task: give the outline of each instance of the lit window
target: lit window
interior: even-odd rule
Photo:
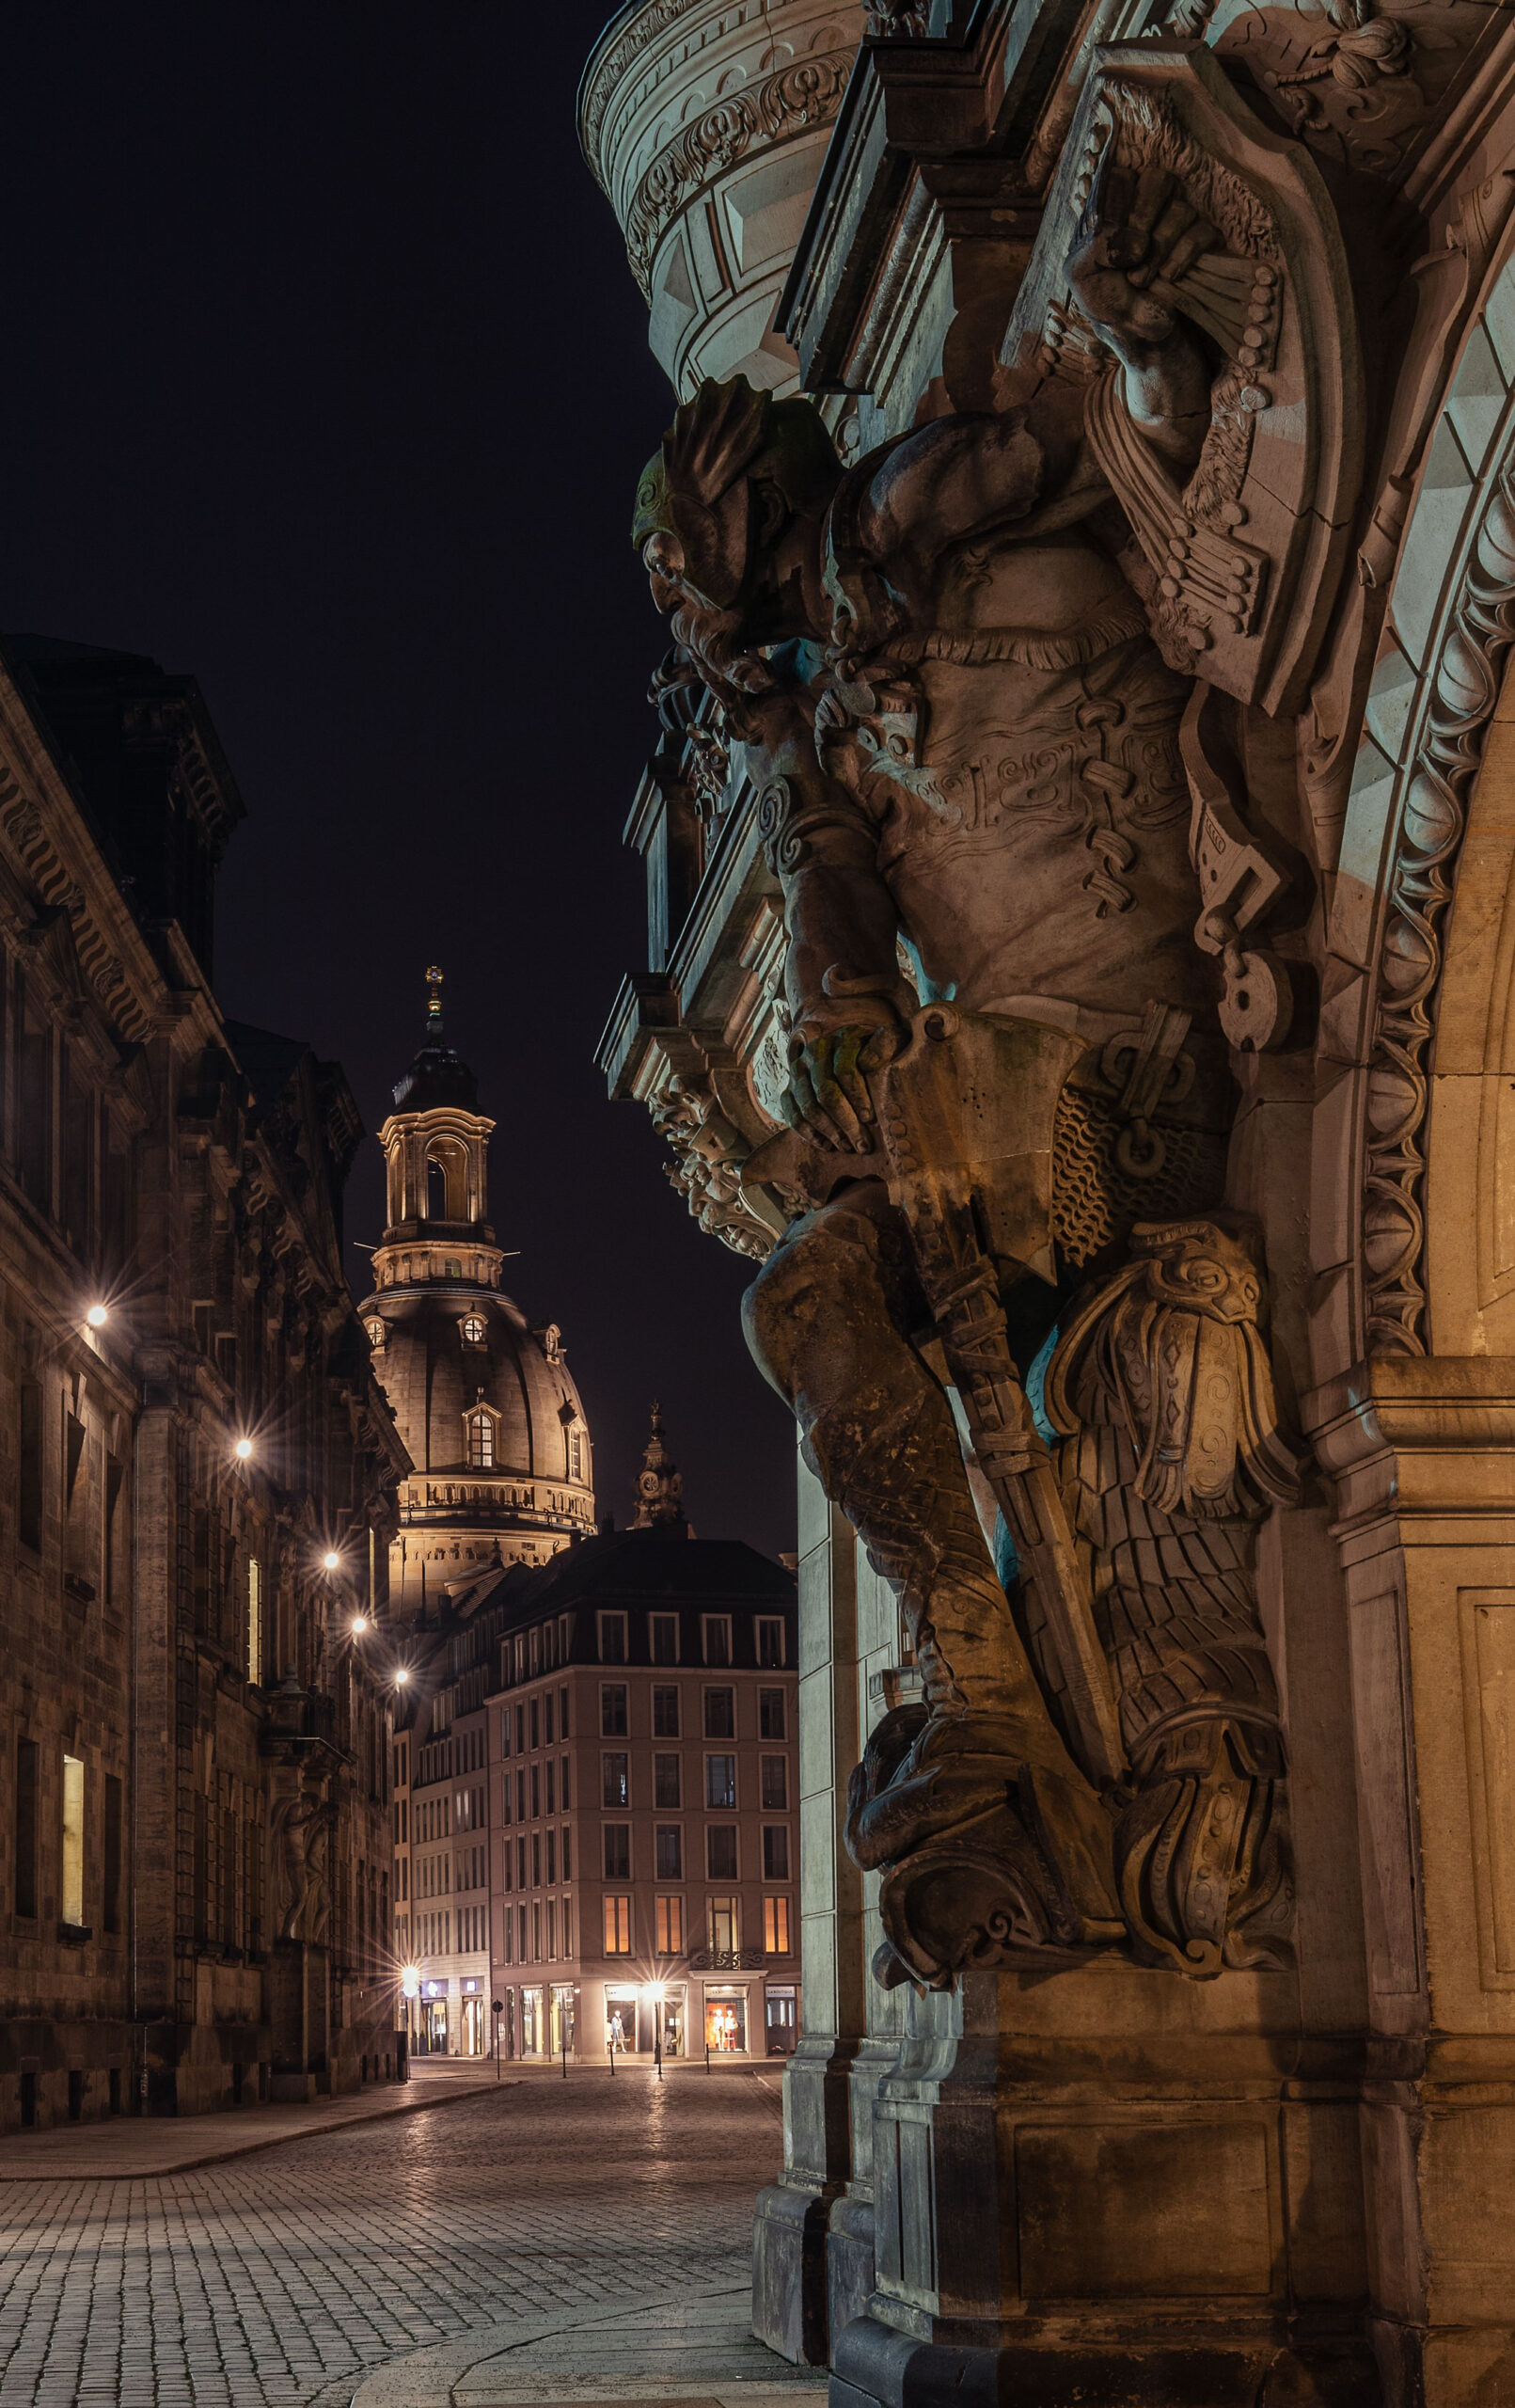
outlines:
[[[246,1677],[254,1685],[261,1683],[263,1661],[263,1616],[261,1573],[259,1560],[250,1557],[247,1567]]]
[[[386,1323],[381,1318],[375,1317],[367,1321],[366,1329],[371,1345],[376,1348],[384,1346],[386,1336]]]
[[[78,1927],[84,1925],[84,1763],[66,1752],[63,1761],[61,1922]]]
[[[787,1956],[790,1952],[789,1921],[789,1899],[783,1896],[768,1896],[764,1900],[765,1930],[765,1952],[769,1955]]]
[[[629,1895],[607,1893],[604,1899],[604,1952],[607,1956],[628,1956],[631,1952],[631,1901]]]
[[[480,1411],[469,1416],[467,1423],[467,1460],[470,1467],[481,1468],[492,1467],[495,1460],[495,1435],[493,1418],[487,1412]]]
[[[759,1618],[757,1624],[758,1660],[762,1669],[780,1669],[783,1663],[783,1627],[781,1620],[775,1618]]]
[[[461,1332],[464,1339],[469,1346],[481,1346],[485,1342],[486,1325],[482,1318],[475,1313],[465,1317],[461,1324]]]
[[[660,1955],[679,1955],[685,1950],[683,1900],[680,1895],[660,1895],[655,1898],[655,1954]]]
[[[739,1948],[739,1901],[734,1895],[716,1896],[709,1897],[707,1909],[708,1943],[712,1955],[718,1957],[734,1957]]]
[[[462,1279],[462,1264],[460,1259],[449,1259],[445,1261],[444,1270],[445,1276],[450,1279]]]

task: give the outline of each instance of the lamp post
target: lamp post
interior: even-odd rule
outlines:
[[[662,2065],[663,2012],[667,1986],[660,1980],[655,1980],[648,1985],[648,1994],[653,2007],[655,2040],[655,2064],[657,2079],[661,2082],[663,2078]]]

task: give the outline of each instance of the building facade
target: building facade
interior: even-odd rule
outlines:
[[[756,2329],[791,2357],[832,2365],[844,2408],[982,2396],[1470,2407],[1515,2383],[1515,2241],[1491,2210],[1515,2162],[1515,2015],[1507,1941],[1515,1817],[1506,1742],[1512,1330],[1507,1224],[1511,843],[1508,657],[1515,609],[1515,36],[1491,8],[1008,6],[1008,0],[869,5],[771,324],[794,381],[755,373],[745,332],[724,342],[712,245],[738,155],[799,139],[750,70],[715,100],[705,72],[757,13],[692,0],[631,0],[595,47],[580,103],[584,150],[616,208],[679,402],[635,497],[637,542],[675,646],[657,676],[661,729],[625,832],[647,863],[649,953],[616,999],[600,1055],[613,1095],[649,1105],[701,1224],[754,1260],[750,1335],[800,1420],[804,2034],[787,2077],[786,2165],[756,2222]],[[777,0],[762,33],[798,58],[814,20],[806,0]]]
[[[396,2072],[395,1989],[389,1948],[388,1678],[380,1638],[395,1486],[407,1463],[373,1378],[340,1263],[340,1191],[361,1124],[340,1069],[302,1044],[225,1021],[211,987],[214,872],[243,808],[197,689],[137,657],[18,637],[0,642],[0,870],[7,924],[0,966],[0,1409],[8,1473],[0,1495],[0,1725],[6,1812],[0,1822],[0,2128],[124,2113],[183,2113],[354,2086]]]

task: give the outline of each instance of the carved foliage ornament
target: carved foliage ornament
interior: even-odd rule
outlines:
[[[625,217],[625,237],[629,262],[644,294],[650,294],[653,256],[664,229],[702,185],[735,164],[755,145],[776,143],[831,123],[839,112],[852,65],[851,53],[836,53],[795,62],[749,89],[737,91],[701,117],[660,155],[643,176]]]

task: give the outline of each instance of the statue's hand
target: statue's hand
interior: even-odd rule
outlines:
[[[789,1086],[782,1106],[792,1127],[802,1127],[824,1145],[837,1149],[871,1152],[876,1143],[876,1110],[869,1081],[893,1058],[903,1038],[898,1022],[892,1016],[871,1022],[852,1022],[810,1035],[798,1029],[791,1040]]]
[[[1176,330],[1173,286],[1199,256],[1220,244],[1218,230],[1186,200],[1175,176],[1155,163],[1135,173],[1110,166],[1100,171],[1081,230],[1084,238],[1068,260],[1067,274],[1083,311],[1124,357],[1133,352],[1146,357],[1168,342]]]

